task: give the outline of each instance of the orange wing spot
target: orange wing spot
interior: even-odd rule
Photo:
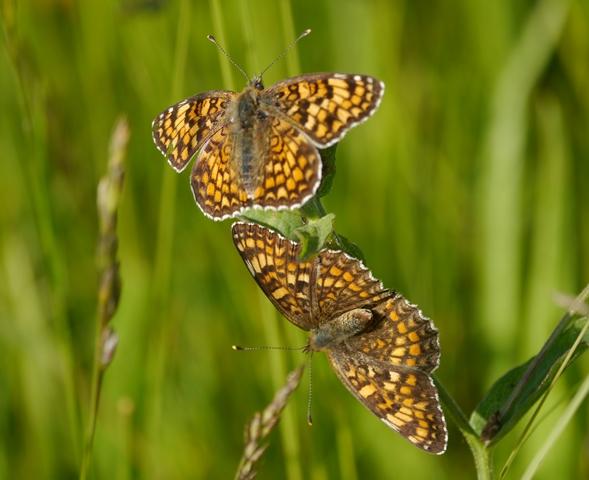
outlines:
[[[418,334],[415,332],[413,331],[408,334],[409,341],[416,342],[420,340],[420,338]]]
[[[387,414],[386,416],[387,420],[397,427],[398,428],[404,427],[403,426],[407,423],[402,420],[391,414]]]
[[[304,178],[303,174],[300,168],[295,168],[292,172],[292,178],[293,178],[295,182],[301,182]]]
[[[415,356],[419,356],[421,353],[421,348],[419,344],[414,344],[409,347],[409,351],[411,355]]]
[[[252,257],[250,260],[252,267],[256,273],[260,273],[261,271],[261,269],[257,257]]]
[[[283,287],[280,287],[278,288],[272,292],[272,296],[276,299],[278,300],[288,295],[288,291],[287,289]]]
[[[335,276],[339,276],[342,274],[342,270],[337,267],[335,265],[331,267],[329,271],[330,274]]]
[[[286,189],[284,187],[280,187],[277,192],[277,198],[279,199],[288,198],[288,194]]]
[[[413,390],[409,387],[404,385],[400,387],[399,392],[403,395],[411,395],[412,391]]]
[[[400,411],[395,414],[395,416],[398,418],[404,423],[407,423],[412,421],[412,416],[406,414]]]
[[[392,356],[397,357],[402,357],[406,355],[406,349],[402,347],[397,347],[399,348],[395,348],[391,353]]]
[[[349,89],[347,82],[345,80],[337,78],[329,78],[327,82],[330,85],[334,87],[344,89],[342,90],[348,91]]]

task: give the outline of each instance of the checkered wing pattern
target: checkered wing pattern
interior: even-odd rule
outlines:
[[[340,251],[322,250],[316,258],[316,277],[314,287],[312,291],[316,325],[319,325],[355,308],[367,307],[393,295],[390,291],[384,288],[381,282],[373,277],[370,271],[358,260]]]
[[[262,289],[279,310],[292,322],[301,328],[309,330],[336,317],[342,313],[358,308],[376,304],[391,296],[392,292],[384,289],[380,281],[376,280],[361,262],[339,251],[322,250],[315,258],[308,261],[298,260],[300,249],[299,245],[262,226],[240,222],[233,225],[233,239],[238,250],[248,268]]]
[[[264,145],[265,157],[263,169],[263,176],[254,193],[254,203],[262,206],[276,208],[294,208],[300,206],[313,196],[319,186],[321,178],[321,161],[316,148],[301,131],[279,117],[273,117],[268,128],[268,132],[262,131],[260,142]]]
[[[446,448],[447,436],[445,420],[440,407],[436,389],[430,376],[421,371],[388,364],[371,358],[342,346],[327,353],[333,368],[342,382],[355,397],[386,424],[421,449],[434,454],[443,454]]]
[[[229,131],[229,127],[225,126],[215,132],[205,144],[200,152],[198,161],[194,164],[191,177],[192,190],[197,203],[206,216],[216,219],[222,219],[233,215],[247,206],[249,202],[247,193],[243,187],[240,178],[236,173],[231,160],[234,150],[234,138]]]
[[[305,330],[309,330],[313,327],[310,292],[310,283],[312,275],[312,262],[301,262],[297,259],[300,248],[298,244],[290,241],[266,228],[255,224],[238,222],[233,225],[232,230],[234,244],[250,272],[260,287],[280,312],[295,325]]]
[[[152,123],[152,137],[157,147],[176,171],[182,171],[201,146],[204,140],[225,122],[225,113],[230,103],[236,96],[235,92],[223,91],[210,91],[186,99],[166,109],[155,118]]]
[[[384,84],[371,76],[346,74],[319,73],[299,76],[276,83],[262,93],[261,101],[279,110],[298,125],[317,145],[323,148],[338,142],[351,127],[365,120],[374,113],[380,102],[384,91]]]
[[[372,328],[361,335],[352,337],[346,341],[352,350],[362,352],[370,358],[397,366],[414,367],[429,373],[436,369],[439,363],[440,350],[438,337],[438,333],[430,319],[424,316],[416,306],[410,303],[401,294],[396,294],[391,298],[386,299],[371,309],[376,321]]]

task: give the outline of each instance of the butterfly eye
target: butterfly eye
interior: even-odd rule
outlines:
[[[263,90],[264,88],[264,86],[261,78],[259,77],[257,78],[255,78],[253,84],[255,89],[259,90]]]

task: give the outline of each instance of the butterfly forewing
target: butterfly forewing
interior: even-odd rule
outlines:
[[[152,136],[157,147],[176,171],[182,171],[193,156],[201,146],[205,139],[226,121],[225,116],[229,104],[236,96],[235,92],[223,91],[210,91],[186,99],[170,107],[157,116],[152,123]]]
[[[299,262],[297,259],[300,247],[295,243],[290,241],[266,228],[254,224],[238,222],[233,225],[232,230],[234,244],[253,277],[266,295],[283,315],[293,323],[304,330],[312,329],[309,288],[312,266],[312,262]]]
[[[385,289],[380,281],[374,278],[369,270],[358,260],[347,255],[341,251],[323,250],[317,257],[317,269],[316,280],[313,286],[313,294],[317,301],[318,309],[316,323],[320,324],[334,318],[344,312],[367,305],[376,303],[380,299],[390,296],[391,292]]]
[[[331,350],[328,354],[332,367],[342,382],[352,394],[386,424],[398,432],[415,445],[431,453],[440,454],[446,450],[447,437],[445,420],[440,407],[436,389],[430,377],[422,371],[389,365],[369,358],[352,350],[343,348]]]
[[[279,82],[262,92],[261,100],[282,112],[291,121],[295,122],[318,146],[326,147],[340,140],[351,127],[365,120],[374,113],[380,102],[384,91],[384,84],[371,76],[363,75],[323,73],[298,76]]]

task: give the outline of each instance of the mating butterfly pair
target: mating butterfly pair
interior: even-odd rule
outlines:
[[[256,224],[237,222],[232,227],[234,244],[256,282],[279,311],[296,326],[310,332],[308,351],[326,351],[332,367],[341,381],[356,398],[386,424],[417,446],[431,453],[441,454],[446,450],[447,434],[445,422],[431,374],[438,367],[440,352],[437,331],[430,320],[398,293],[385,288],[360,261],[340,251],[323,249],[312,260],[300,261],[300,245]]]
[[[321,159],[317,148],[326,148],[340,140],[349,129],[368,118],[378,107],[384,91],[384,85],[372,76],[324,73],[318,73],[291,78],[264,89],[260,76],[255,77],[241,93],[226,91],[209,91],[186,99],[170,107],[157,116],[152,125],[152,133],[155,144],[175,170],[182,171],[193,156],[198,153],[191,175],[191,185],[196,202],[206,216],[215,220],[219,220],[238,215],[246,208],[290,209],[300,207],[314,195],[321,182]]]

